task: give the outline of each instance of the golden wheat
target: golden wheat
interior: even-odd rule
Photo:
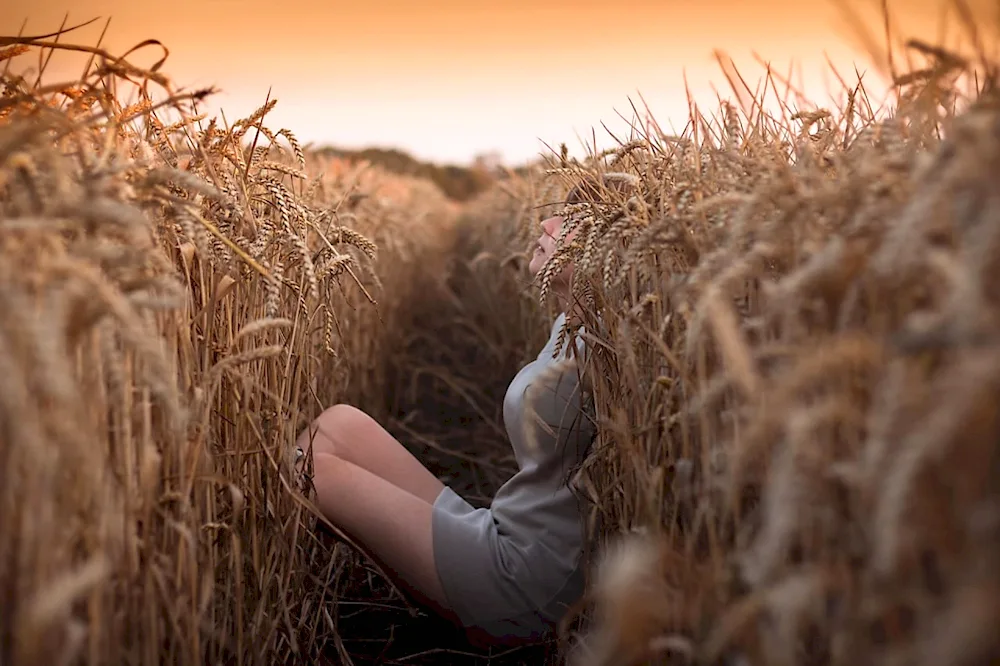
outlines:
[[[421,284],[400,265],[419,272],[421,263],[397,261],[389,273],[373,269],[378,255],[435,260],[449,245],[452,214],[443,197],[413,186],[413,200],[343,207],[355,195],[372,197],[392,179],[374,172],[359,186],[353,173],[334,178],[307,156],[292,132],[264,126],[274,99],[226,130],[187,108],[194,97],[171,94],[156,102],[147,87],[138,87],[139,101],[127,105],[103,92],[128,86],[121,74],[166,86],[167,79],[110,57],[71,87],[30,89],[14,75],[3,79],[0,134],[0,298],[9,314],[0,328],[2,501],[0,512],[0,580],[5,581],[0,624],[3,663],[268,663],[317,659],[338,639],[323,601],[337,598],[332,570],[349,559],[337,545],[310,535],[311,509],[294,490],[289,454],[299,430],[324,407],[345,398],[377,405],[387,385],[373,370],[393,347],[393,302],[409,300]],[[12,58],[31,46],[29,39],[2,52]]]
[[[997,648],[995,606],[971,592],[979,585],[997,592],[997,520],[1000,505],[995,464],[998,315],[988,286],[997,267],[997,196],[990,180],[1000,157],[992,79],[962,101],[958,82],[971,63],[916,44],[930,59],[925,71],[901,78],[893,118],[865,114],[859,85],[840,115],[823,109],[772,118],[740,118],[726,105],[717,119],[692,118],[705,131],[678,138],[653,136],[589,158],[582,166],[552,168],[538,177],[577,175],[599,191],[594,200],[561,208],[578,239],[557,238],[557,251],[542,272],[542,296],[566,263],[573,262],[575,313],[566,328],[584,325],[597,353],[584,372],[596,398],[599,435],[580,482],[591,505],[591,537],[607,559],[590,593],[596,612],[577,652],[578,663],[718,663],[740,658],[751,663],[932,663],[985,663]],[[627,197],[608,185],[609,164],[628,175]],[[690,576],[677,594],[663,561]],[[649,537],[617,542],[637,528]]]

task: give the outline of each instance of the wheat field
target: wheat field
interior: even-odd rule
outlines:
[[[554,154],[522,175],[501,176],[480,198],[457,205],[430,182],[303,150],[292,129],[268,126],[275,99],[233,123],[198,112],[207,91],[180,92],[160,69],[146,70],[96,47],[0,37],[0,469],[0,664],[566,663],[581,666],[621,664],[988,664],[1000,659],[1000,419],[1000,304],[991,290],[1000,260],[1000,120],[994,64],[916,42],[907,45],[917,64],[896,75],[891,107],[879,109],[859,82],[842,81],[849,95],[843,108],[768,113],[761,93],[732,84],[743,106],[725,103],[712,115],[693,108],[688,128],[674,137],[652,125],[615,148],[580,160]],[[583,371],[595,399],[599,435],[578,479],[588,499],[592,574],[584,601],[549,645],[502,653],[477,650],[409,606],[372,563],[314,511],[291,462],[295,436],[326,407],[342,401],[363,407],[473,503],[484,503],[515,467],[499,414],[506,383],[545,340],[549,281],[568,261],[576,266],[570,326],[582,325],[594,354]],[[10,63],[48,49],[76,49],[86,60],[80,81],[29,84]],[[539,221],[556,211],[578,232],[531,283],[525,253]],[[594,184],[581,204],[558,204],[581,179]],[[788,86],[768,71],[771,91]]]

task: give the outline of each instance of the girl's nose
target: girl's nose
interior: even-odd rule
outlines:
[[[561,225],[562,221],[561,217],[556,216],[545,219],[541,223],[542,228],[547,235],[555,237]]]

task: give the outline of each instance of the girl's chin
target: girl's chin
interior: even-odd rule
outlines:
[[[529,269],[532,274],[538,273],[544,265],[546,260],[545,254],[537,250],[532,256],[529,263]]]

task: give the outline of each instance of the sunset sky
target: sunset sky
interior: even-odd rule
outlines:
[[[532,158],[563,141],[578,155],[581,139],[596,131],[599,148],[614,143],[601,124],[627,139],[632,100],[641,111],[640,93],[664,131],[680,130],[686,121],[685,72],[695,98],[711,111],[715,106],[712,86],[730,94],[712,50],[723,49],[753,85],[765,71],[752,57],[755,51],[784,73],[793,62],[809,97],[823,103],[831,83],[824,53],[847,75],[857,65],[876,94],[886,85],[839,7],[850,4],[881,45],[882,29],[873,0],[763,0],[405,0],[175,0],[151,2],[132,0],[30,0],[0,3],[0,35],[32,34],[56,30],[68,11],[70,24],[101,16],[101,20],[63,39],[74,43],[95,44],[107,18],[112,19],[103,45],[116,55],[145,39],[158,38],[172,51],[164,69],[179,87],[214,86],[221,90],[207,109],[214,114],[220,106],[230,120],[247,115],[264,101],[269,88],[279,101],[267,124],[291,129],[302,141],[351,147],[398,147],[424,159],[464,162],[483,152],[498,151],[511,164]],[[894,0],[889,7],[902,31],[934,40],[941,25],[942,0]],[[53,61],[50,81],[78,74],[79,59],[60,56]],[[978,14],[992,20],[993,0],[971,0]],[[154,48],[129,59],[148,65],[158,56]],[[20,59],[18,67],[35,67],[37,61]],[[959,33],[953,11],[950,33]]]

